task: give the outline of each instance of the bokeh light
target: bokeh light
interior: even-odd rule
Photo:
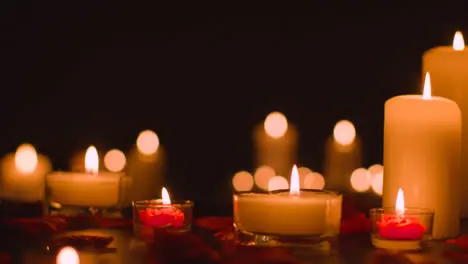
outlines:
[[[34,172],[37,166],[38,162],[38,158],[37,153],[34,147],[30,144],[22,144],[17,148],[14,159],[15,161],[15,166],[18,171],[24,174],[28,174]]]
[[[305,180],[307,176],[313,172],[312,170],[306,167],[302,167],[298,168],[299,177],[300,181],[300,185],[301,187],[305,186]]]
[[[373,164],[375,165],[371,165],[368,169],[368,171],[370,175],[371,180],[377,175],[381,173],[383,173],[383,166],[380,164]]]
[[[282,176],[275,176],[269,180],[268,185],[268,190],[271,191],[279,190],[284,189],[289,189],[289,184],[287,179]]]
[[[335,141],[342,145],[349,145],[353,143],[355,139],[356,135],[356,131],[354,126],[350,121],[346,120],[341,120],[335,125],[333,133]]]
[[[355,170],[354,170],[351,176],[351,184],[354,190],[358,192],[364,192],[368,190],[370,188],[371,182],[370,176],[368,170],[364,168],[359,168]]]
[[[266,132],[270,137],[275,138],[279,138],[283,136],[286,132],[288,127],[288,123],[286,118],[282,113],[278,112],[271,112],[266,118],[264,124],[264,128]]]
[[[106,169],[112,172],[119,172],[123,170],[126,164],[126,159],[125,154],[121,151],[117,149],[112,149],[105,154],[104,159],[104,164]]]
[[[239,192],[250,191],[253,187],[254,183],[254,179],[252,175],[249,172],[245,171],[240,171],[233,176],[232,182],[234,189]]]
[[[322,190],[325,186],[325,180],[323,176],[319,173],[317,172],[314,172],[307,174],[305,178],[303,188],[306,189],[315,189]]]
[[[78,253],[74,248],[70,247],[65,247],[61,249],[57,255],[56,260],[56,264],[80,264],[80,261]]]
[[[254,179],[255,183],[259,188],[264,190],[268,190],[268,186],[270,179],[274,177],[276,173],[274,169],[268,166],[259,166],[261,167],[257,168],[254,174]]]
[[[157,151],[159,147],[160,143],[158,135],[154,132],[150,130],[144,130],[138,136],[136,144],[139,152],[145,155],[152,155],[157,152]]]
[[[383,171],[379,173],[373,176],[375,177],[372,178],[371,185],[372,189],[377,195],[381,196],[383,192],[383,178],[384,176]]]

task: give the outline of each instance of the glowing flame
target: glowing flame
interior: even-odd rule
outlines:
[[[463,51],[465,47],[465,45],[462,33],[459,31],[458,30],[455,34],[453,42],[453,49],[457,51]]]
[[[139,152],[145,155],[152,155],[157,152],[157,151],[159,147],[160,143],[158,135],[154,132],[150,130],[143,130],[139,135],[137,139],[136,145]]]
[[[299,173],[296,165],[294,165],[292,169],[291,177],[290,182],[290,195],[299,195],[300,193],[300,184]]]
[[[354,125],[350,121],[346,120],[341,120],[335,125],[333,133],[335,141],[342,145],[349,145],[353,143],[355,139],[356,135],[356,131]]]
[[[105,154],[104,159],[104,165],[109,171],[114,172],[119,172],[123,170],[126,164],[126,158],[123,152],[117,149],[112,149]]]
[[[395,210],[397,214],[404,214],[405,208],[404,194],[401,188],[399,188],[398,193],[396,200],[395,206]]]
[[[288,123],[286,118],[282,113],[278,112],[271,112],[266,118],[264,124],[264,128],[266,132],[270,137],[275,138],[279,138],[283,136],[286,132],[288,127]]]
[[[424,88],[423,93],[423,98],[424,100],[431,99],[431,84],[430,75],[428,71],[425,76]]]
[[[77,251],[74,248],[70,247],[65,247],[61,249],[57,255],[56,260],[56,264],[79,264],[80,262],[79,256]]]
[[[87,150],[85,156],[85,171],[88,173],[93,174],[97,174],[99,169],[99,160],[98,153],[95,147],[94,146],[90,146]]]
[[[168,192],[164,186],[162,189],[162,204],[166,205],[170,205],[171,203],[170,197]]]
[[[34,147],[30,144],[23,144],[18,147],[18,148],[15,154],[15,166],[18,171],[24,174],[28,174],[33,172],[36,168],[38,163],[38,158],[37,153]]]

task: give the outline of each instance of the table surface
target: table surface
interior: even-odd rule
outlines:
[[[427,252],[419,253],[401,253],[397,254],[373,248],[370,242],[368,235],[354,235],[341,238],[339,253],[329,256],[316,256],[300,263],[336,264],[347,263],[392,263],[396,264],[401,263],[461,263],[463,262],[453,262],[442,256],[443,252],[449,247],[454,247],[441,242],[433,241],[431,248]],[[109,263],[116,264],[138,264],[148,263],[147,257],[149,253],[149,250],[145,243],[135,238],[130,230],[93,229],[88,230],[68,232],[64,235],[84,235],[113,236],[114,240],[110,245],[111,250],[100,254],[85,252],[80,252],[81,260],[81,264],[105,264]],[[38,264],[55,263],[55,254],[47,254],[45,250],[31,249],[25,249],[21,254],[21,261],[18,263],[29,264]],[[244,259],[241,263],[248,264]],[[226,263],[239,263],[232,261]],[[258,263],[258,261],[252,261],[252,263]]]

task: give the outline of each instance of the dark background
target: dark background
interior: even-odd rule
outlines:
[[[363,138],[365,165],[382,162],[383,108],[386,99],[404,93],[420,93],[421,57],[425,50],[438,45],[451,45],[455,30],[462,30],[468,37],[468,18],[465,0],[449,7],[406,9],[349,6],[310,8],[307,16],[211,16],[191,14],[164,15],[164,10],[134,3],[119,7],[115,3],[71,4],[35,3],[2,3],[1,16],[2,25],[0,62],[2,66],[0,108],[1,113],[0,148],[1,153],[13,152],[20,143],[29,142],[51,158],[55,168],[66,168],[73,154],[95,144],[101,153],[110,148],[131,149],[140,130],[151,129],[157,132],[168,154],[168,184],[178,197],[193,199],[206,209],[217,204],[230,204],[231,176],[239,170],[253,170],[252,133],[254,126],[260,123],[269,112],[276,110],[283,112],[300,130],[300,163],[321,172],[324,144],[338,119],[348,119],[355,123],[359,135]]]

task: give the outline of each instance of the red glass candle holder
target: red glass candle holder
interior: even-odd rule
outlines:
[[[184,201],[174,201],[170,204],[164,204],[160,198],[156,200],[146,200],[133,202],[133,227],[135,236],[149,242],[153,241],[153,239],[155,232],[171,232],[178,233],[190,231],[193,218],[193,202],[188,200]]]
[[[431,239],[433,223],[434,213],[432,210],[419,208],[409,208],[405,209],[404,213],[398,212],[393,208],[387,207],[389,208],[375,208],[370,210],[370,215],[372,223],[372,242],[375,247],[394,250],[404,250],[406,251],[419,250],[427,246]]]

